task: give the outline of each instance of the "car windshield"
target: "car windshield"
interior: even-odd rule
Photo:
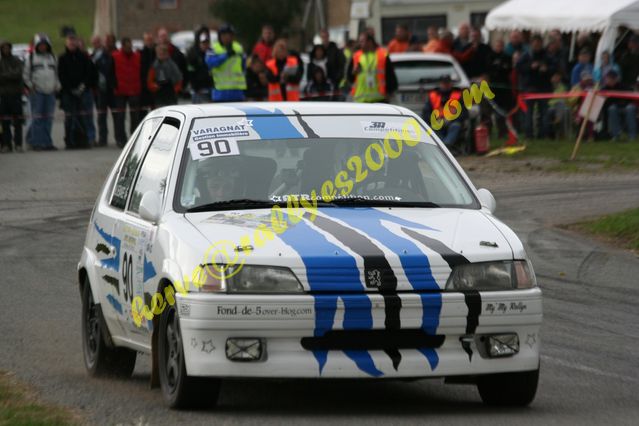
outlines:
[[[460,77],[451,62],[432,60],[413,60],[409,61],[398,61],[393,63],[397,77],[399,85],[417,85],[437,82],[444,75],[450,76],[453,82],[460,82]]]
[[[335,206],[346,204],[358,206],[391,206],[456,207],[477,208],[476,200],[459,174],[439,147],[432,141],[404,141],[400,138],[366,137],[290,137],[285,139],[255,138],[252,132],[235,132],[235,137],[245,137],[242,141],[228,136],[228,132],[241,128],[225,124],[219,119],[212,119],[208,126],[200,125],[200,130],[193,129],[183,159],[176,197],[176,209],[183,211],[223,210],[247,208],[259,208],[286,202],[292,196],[298,199],[314,199]],[[355,123],[362,128],[392,126],[384,121],[362,121],[358,118],[343,121],[344,117],[315,117],[311,127],[318,129],[326,126],[334,131],[340,128],[339,122]],[[206,139],[210,132],[227,132],[226,139]],[[342,132],[348,135],[349,129],[344,125]],[[287,133],[285,127],[278,127],[281,133]],[[261,127],[261,135],[269,134]],[[371,129],[372,134],[384,134]],[[391,131],[393,135],[400,136],[397,131]]]

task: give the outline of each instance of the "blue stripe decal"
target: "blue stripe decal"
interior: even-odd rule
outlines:
[[[354,258],[339,246],[332,243],[323,235],[311,227],[304,219],[294,225],[289,221],[289,228],[278,237],[298,252],[306,268],[309,285],[312,292],[325,292],[329,289],[344,292],[352,291],[361,293],[365,289],[360,279],[360,271]],[[332,328],[337,308],[337,301],[340,296],[344,304],[344,329],[371,329],[373,324],[372,313],[372,303],[366,294],[352,295],[315,294],[315,324],[314,337],[321,337]],[[352,359],[359,368],[369,374],[376,376],[382,374],[375,367],[371,357],[362,355],[359,351],[343,351],[347,356]],[[319,365],[320,376],[326,363],[328,352],[324,350],[312,351]],[[326,270],[340,269],[339,279],[334,282],[327,281]],[[327,254],[323,256],[317,256],[318,252]]]
[[[417,350],[422,353],[427,359],[430,365],[432,371],[434,371],[436,368],[438,364],[439,360],[438,355],[435,349],[429,348],[421,348]]]
[[[143,282],[145,282],[154,277],[157,275],[156,271],[152,263],[153,262],[147,261],[146,253],[144,254],[143,265]]]
[[[377,369],[371,356],[369,352],[364,350],[345,350],[344,353],[351,359],[355,362],[359,369],[365,372],[374,377],[380,377],[384,373]]]
[[[334,208],[321,210],[327,215],[340,220],[352,227],[361,231],[375,239],[395,253],[399,258],[405,273],[414,290],[426,290],[437,291],[432,293],[419,293],[422,305],[422,329],[432,335],[436,334],[441,311],[442,301],[440,290],[431,272],[429,259],[419,248],[414,241],[405,236],[396,234],[381,224],[381,220],[385,220],[404,226],[430,230],[436,229],[397,217],[372,208]],[[427,357],[432,366],[431,359]]]
[[[123,314],[122,306],[118,300],[116,300],[114,296],[110,294],[108,294],[106,298],[116,311],[121,315]]]
[[[103,267],[114,270],[117,272],[119,271],[120,255],[120,239],[117,238],[107,233],[103,229],[98,226],[97,222],[94,222],[94,225],[97,231],[104,240],[109,244],[114,247],[115,251],[114,256],[110,258],[106,259],[101,259],[100,261]]]
[[[345,307],[343,325],[344,329],[352,329],[361,330],[372,329],[373,325],[372,312],[372,302],[368,296],[359,294],[359,295],[340,295]]]
[[[234,105],[234,107],[246,113],[246,115],[252,119],[252,127],[257,132],[261,139],[287,139],[304,138],[305,136],[293,125],[288,116],[283,115],[282,111],[278,109],[271,111],[257,107],[252,106]]]

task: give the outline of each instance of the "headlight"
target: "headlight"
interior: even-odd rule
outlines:
[[[531,265],[526,261],[502,261],[498,262],[490,262],[474,263],[456,266],[451,273],[446,285],[446,290],[456,291],[473,290],[489,291],[500,290],[525,289],[536,287],[536,279]]]
[[[207,277],[202,279],[201,291],[208,292],[247,293],[299,293],[303,292],[303,287],[295,275],[289,268],[257,265],[247,265],[243,264],[234,266],[218,265],[207,265],[204,271],[208,269],[213,273],[206,273]]]

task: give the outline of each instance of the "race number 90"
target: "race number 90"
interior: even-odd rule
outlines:
[[[228,140],[224,139],[212,141],[204,141],[197,143],[197,147],[200,152],[200,157],[205,157],[219,155],[229,155],[232,151],[231,146]]]

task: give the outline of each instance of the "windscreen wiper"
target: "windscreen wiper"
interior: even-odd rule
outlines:
[[[235,209],[267,208],[279,203],[269,200],[247,199],[232,199],[230,200],[226,200],[209,203],[193,207],[186,210],[187,213],[222,210]]]
[[[269,208],[276,205],[283,207],[287,207],[287,201],[260,200],[256,199],[234,199],[230,200],[218,201],[193,207],[186,210],[187,213],[235,209]],[[309,200],[308,202],[319,207],[335,207],[335,204],[322,201],[313,202]],[[297,204],[299,206],[299,200]]]
[[[413,201],[407,202],[396,200],[378,200],[357,196],[358,197],[338,198],[332,200],[332,204],[340,206],[353,206],[390,207],[412,207],[435,208],[440,208],[441,206],[432,202]]]

